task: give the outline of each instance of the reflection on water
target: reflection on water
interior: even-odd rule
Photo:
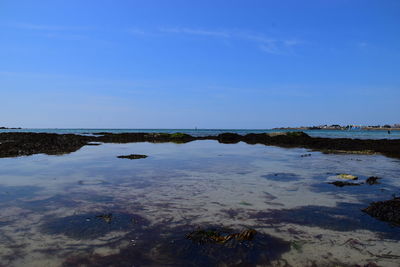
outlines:
[[[209,141],[196,141],[185,144],[164,143],[106,144],[99,146],[87,146],[75,153],[61,156],[36,155],[27,157],[0,159],[0,266],[157,266],[162,265],[185,266],[241,266],[245,265],[288,266],[346,266],[363,265],[372,261],[381,266],[400,266],[400,228],[377,220],[360,211],[372,201],[388,199],[400,192],[400,161],[376,155],[327,155],[302,149],[287,149],[242,143],[230,145]],[[239,232],[246,228],[258,231],[253,240],[210,244],[197,243],[187,239],[187,234],[197,229],[212,229],[216,228]],[[357,175],[360,183],[371,176],[381,177],[380,184],[340,187],[329,184],[339,172]],[[144,154],[150,157],[138,160],[117,159],[117,155]],[[312,156],[301,157],[306,153]]]

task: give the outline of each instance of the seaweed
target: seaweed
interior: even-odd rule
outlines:
[[[366,208],[362,209],[362,211],[370,215],[371,216],[383,221],[389,222],[396,226],[400,226],[400,197],[393,197],[395,198],[389,200],[383,201],[373,202]]]

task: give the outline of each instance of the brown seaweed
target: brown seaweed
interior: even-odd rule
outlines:
[[[373,202],[366,208],[361,211],[365,212],[371,216],[383,221],[389,222],[397,226],[400,226],[400,197],[394,197],[393,199],[384,201]]]

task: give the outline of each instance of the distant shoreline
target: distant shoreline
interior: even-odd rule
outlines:
[[[273,130],[336,130],[340,131],[341,130],[345,131],[352,130],[368,130],[366,131],[374,130],[385,131],[400,130],[400,128],[381,128],[365,127],[352,129],[344,128],[327,128],[309,127],[281,127],[277,128],[273,128]]]

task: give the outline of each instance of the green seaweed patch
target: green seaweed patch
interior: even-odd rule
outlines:
[[[248,206],[252,206],[252,204],[248,202],[244,201],[239,202],[240,205]]]
[[[190,135],[178,132],[176,133],[170,134],[170,137],[175,139],[180,138],[178,139],[183,138],[191,137]]]

